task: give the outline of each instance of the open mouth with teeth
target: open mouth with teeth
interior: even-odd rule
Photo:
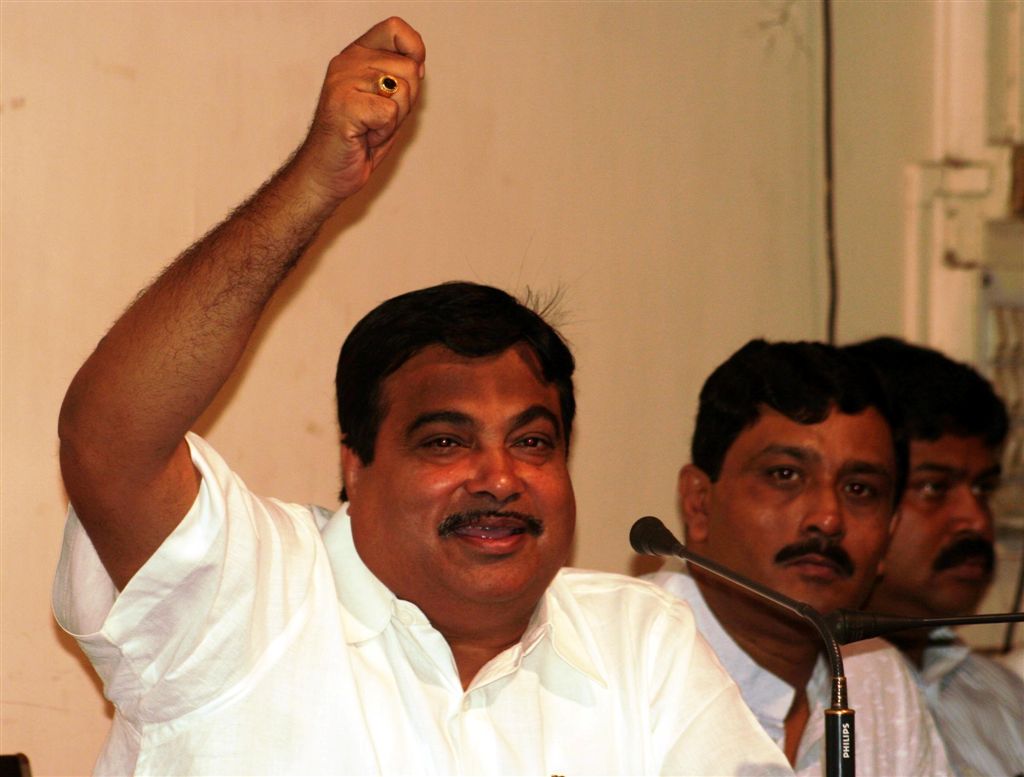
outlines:
[[[483,539],[499,539],[524,533],[528,530],[523,524],[505,525],[481,522],[466,524],[456,529],[452,533],[459,536],[476,537]]]
[[[529,536],[538,537],[543,531],[543,524],[533,516],[509,511],[476,511],[450,515],[439,527],[438,532],[441,537],[451,537],[466,541],[484,549],[494,552],[503,552],[512,550]]]

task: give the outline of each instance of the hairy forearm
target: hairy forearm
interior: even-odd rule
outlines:
[[[235,368],[269,298],[296,263],[335,204],[300,189],[291,162],[226,220],[181,255],[125,311],[77,373],[65,397],[59,420],[61,469],[68,494],[115,584],[122,588],[185,514],[200,485],[183,436],[212,401]]]
[[[213,399],[238,362],[268,300],[295,264],[335,205],[297,185],[291,162],[225,221],[176,259],[119,319],[80,370],[68,392],[60,418],[61,441],[78,446],[102,444],[103,455],[138,467],[159,466],[162,458],[171,455],[185,433]]]
[[[78,372],[66,394],[59,421],[61,467],[69,497],[116,585],[125,584],[184,516],[200,485],[183,437],[211,402],[235,369],[268,301],[337,206],[361,188],[393,144],[397,130],[413,106],[426,53],[418,33],[397,17],[382,21],[334,57],[329,65],[310,130],[298,151],[259,191],[216,228],[181,255],[125,311]],[[377,80],[385,71],[401,82],[394,94],[377,94]]]

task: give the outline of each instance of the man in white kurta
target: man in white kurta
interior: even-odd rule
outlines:
[[[695,633],[686,607],[646,584],[605,575],[564,571],[575,535],[575,500],[567,462],[574,414],[574,356],[548,321],[508,293],[480,283],[450,282],[390,297],[357,322],[341,347],[336,373],[344,510],[338,514],[253,496],[210,448],[189,432],[235,370],[271,297],[328,220],[358,192],[394,146],[397,132],[413,109],[426,71],[424,41],[410,25],[393,16],[376,25],[330,60],[309,132],[294,154],[248,201],[178,258],[124,311],[79,370],[66,393],[59,421],[61,469],[72,509],[56,593],[56,611],[92,659],[118,712],[98,768],[104,773],[211,774],[746,773],[786,771],[785,763],[742,704],[738,692]],[[376,271],[381,256],[403,250],[386,238],[368,260],[351,259],[351,274]],[[415,242],[400,214],[391,214],[392,235]]]
[[[448,644],[413,603],[397,599],[363,564],[353,544],[349,515],[255,497],[207,443],[190,434],[193,460],[204,478],[199,497],[186,518],[119,595],[73,513],[69,519],[54,601],[60,623],[74,634],[99,673],[118,713],[96,772],[103,774],[437,774],[789,774],[781,753],[762,735],[736,689],[697,637],[690,611],[660,589],[624,576],[563,568],[548,588],[520,642],[490,661],[463,692]]]

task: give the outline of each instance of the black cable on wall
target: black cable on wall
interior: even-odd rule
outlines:
[[[838,305],[838,272],[835,243],[833,140],[833,55],[831,9],[831,0],[823,0],[822,8],[823,30],[823,120],[825,219],[825,233],[828,273],[828,285],[827,342],[834,345],[836,341],[836,324]]]

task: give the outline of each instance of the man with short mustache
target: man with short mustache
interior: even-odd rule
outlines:
[[[337,510],[259,496],[192,427],[235,370],[268,302],[328,219],[361,189],[396,141],[396,132],[413,110],[425,71],[425,44],[414,28],[395,16],[377,24],[331,60],[310,131],[296,152],[255,195],[179,258],[125,311],[82,366],[67,391],[59,423],[62,473],[71,504],[54,592],[54,611],[96,667],[117,713],[96,769],[99,774],[174,775],[788,774],[788,764],[755,722],[736,688],[697,635],[690,610],[658,588],[626,576],[566,568],[576,523],[568,456],[575,408],[572,353],[541,315],[498,288],[474,283],[444,283],[389,298],[360,319],[343,343],[335,372],[344,504]],[[377,256],[351,260],[350,274],[371,272]],[[343,308],[343,289],[322,292]],[[404,214],[392,214],[396,229],[406,229]]]
[[[692,461],[679,472],[678,492],[688,549],[824,613],[861,604],[876,577],[904,477],[906,449],[894,434],[893,418],[881,387],[867,366],[834,347],[810,342],[774,343],[754,339],[715,370],[702,387],[692,446]],[[817,775],[823,773],[824,709],[829,703],[830,681],[821,638],[805,621],[693,565],[683,572],[661,571],[650,578],[692,605],[701,632],[740,687],[742,695],[770,737],[783,749],[798,774]],[[843,649],[851,706],[856,710],[855,751],[858,775],[932,775],[948,773],[948,766],[939,737],[914,683],[897,652],[879,639]]]
[[[993,514],[989,499],[999,486],[1001,452],[1008,433],[1007,409],[986,379],[966,364],[955,362],[939,352],[891,338],[878,338],[848,347],[850,351],[875,365],[896,407],[902,413],[910,444],[909,478],[886,559],[886,570],[868,600],[867,609],[912,617],[947,617],[974,613],[992,580],[995,560]],[[1024,681],[1003,666],[971,650],[949,628],[894,633],[887,638],[903,652],[924,692],[954,767],[962,775],[1024,774]]]

